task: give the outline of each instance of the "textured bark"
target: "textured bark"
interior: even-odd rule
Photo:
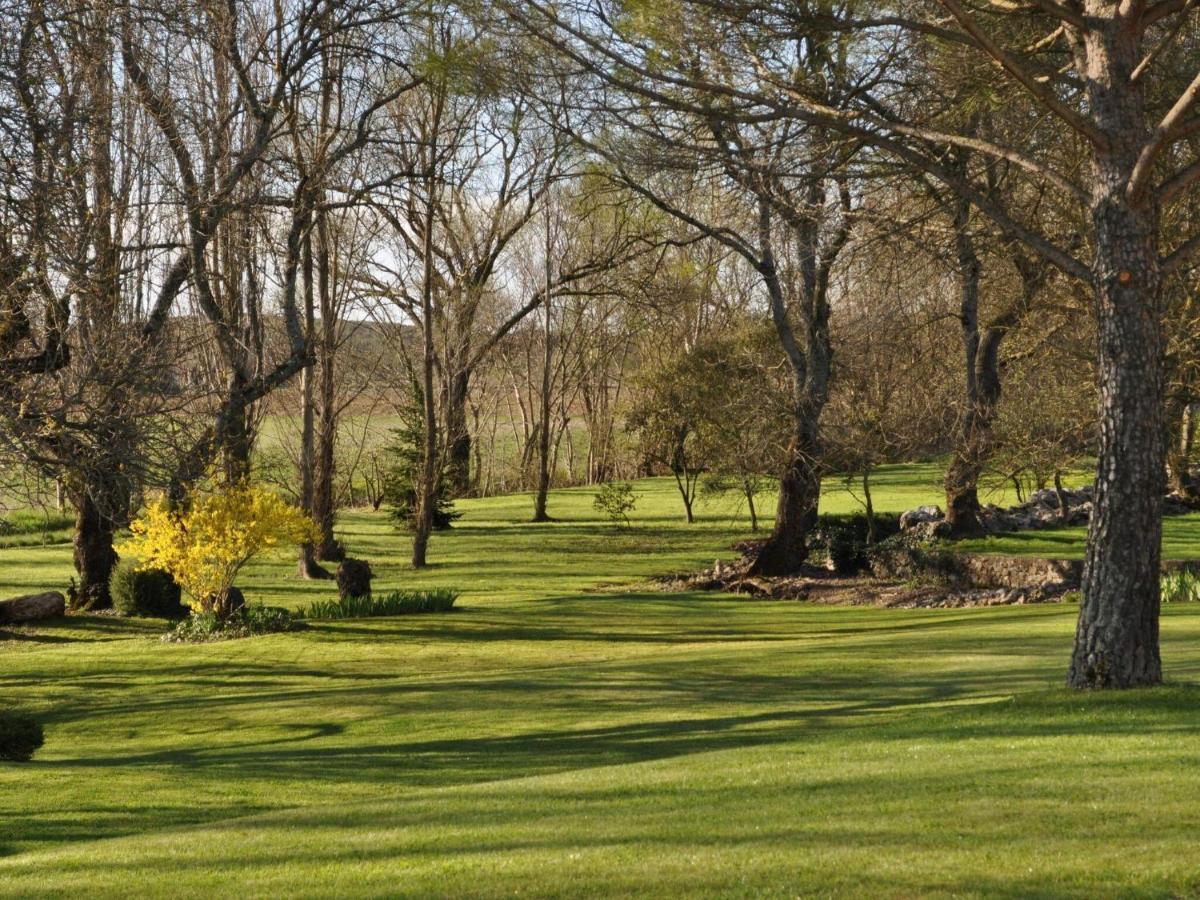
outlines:
[[[781,478],[773,530],[752,567],[750,575],[784,575],[796,572],[808,558],[808,539],[817,522],[821,475],[815,423],[802,421],[788,448],[788,461]]]
[[[113,545],[114,525],[112,514],[87,491],[82,491],[72,498],[76,509],[76,516],[73,546],[73,559],[79,581],[76,595],[73,599],[75,607],[87,609],[108,609],[112,604],[109,589],[109,579],[118,557]]]
[[[469,496],[472,492],[471,467],[472,443],[467,414],[471,372],[461,371],[453,376],[448,390],[446,419],[447,427],[447,467],[446,476],[452,495],[458,497]]]
[[[1089,106],[1110,141],[1108,148],[1095,150],[1092,216],[1096,246],[1094,269],[1099,338],[1100,433],[1096,491],[1083,578],[1083,593],[1068,681],[1076,688],[1120,688],[1160,683],[1159,624],[1159,571],[1164,467],[1162,310],[1158,244],[1159,210],[1153,197],[1129,197],[1126,189],[1147,130],[1140,84],[1129,77],[1140,56],[1136,30],[1105,6],[1087,36]]]
[[[964,349],[965,377],[965,405],[960,422],[956,452],[944,479],[946,499],[946,521],[951,537],[979,536],[983,530],[979,519],[978,480],[982,472],[984,432],[991,429],[981,400],[977,376],[977,362],[980,345],[978,315],[981,266],[969,231],[971,206],[969,202],[960,201],[955,215],[955,230],[960,290],[960,319]]]
[[[315,392],[314,387],[315,361],[311,361],[300,371],[302,413],[300,458],[299,465],[301,481],[300,508],[311,518],[313,511],[315,455]],[[303,258],[303,276],[305,307],[305,332],[311,341],[315,325],[315,311],[312,243],[310,235],[305,238]],[[305,541],[299,548],[298,565],[298,574],[301,578],[314,579],[328,577],[329,573],[322,569],[316,561],[313,544]]]

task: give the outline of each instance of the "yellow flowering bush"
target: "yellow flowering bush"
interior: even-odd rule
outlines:
[[[187,595],[194,609],[210,610],[216,608],[232,586],[239,571],[254,557],[281,544],[297,545],[315,539],[313,522],[297,508],[289,505],[272,492],[262,487],[244,483],[232,486],[211,494],[194,497],[185,510],[172,510],[163,502],[153,504],[129,527],[133,537],[118,548],[119,553],[132,555],[139,560],[139,569],[161,569],[169,572]]]

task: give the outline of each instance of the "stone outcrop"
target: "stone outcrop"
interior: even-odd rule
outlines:
[[[14,623],[35,621],[63,616],[66,611],[66,599],[62,593],[54,591],[28,595],[0,601],[0,623]]]
[[[980,510],[978,518],[986,534],[992,534],[1066,526],[1087,525],[1094,501],[1094,487],[1090,485],[1077,489],[1045,489],[1034,492],[1025,503],[1004,509],[990,504]],[[942,511],[937,506],[922,506],[901,514],[899,522],[902,533],[911,534],[926,541],[944,536],[949,529]],[[1196,509],[1178,494],[1170,493],[1164,499],[1164,515],[1181,515]]]

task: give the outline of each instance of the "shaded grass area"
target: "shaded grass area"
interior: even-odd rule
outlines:
[[[0,680],[7,696],[17,694],[47,722],[47,747],[33,764],[0,772],[0,895],[25,897],[50,893],[196,895],[238,891],[255,895],[535,895],[837,893],[1054,894],[1186,893],[1198,887],[1193,849],[1200,797],[1200,689],[1200,617],[1194,607],[1170,608],[1164,621],[1165,653],[1175,688],[1106,696],[1058,690],[1075,613],[1069,606],[907,612],[747,602],[706,596],[630,593],[477,606],[445,617],[318,624],[307,632],[205,647],[163,647],[130,623],[83,619],[60,630],[64,643],[18,647]]]
[[[526,525],[533,504],[522,496],[467,503],[459,529],[434,538],[429,572],[406,570],[407,543],[379,516],[355,514],[344,520],[350,550],[373,561],[379,590],[457,587],[464,593],[453,613],[313,623],[305,631],[213,645],[163,645],[163,623],[90,616],[0,634],[0,695],[34,713],[46,726],[46,746],[30,765],[0,767],[0,896],[447,896],[776,895],[1181,896],[1200,892],[1194,849],[1200,813],[1200,606],[1171,605],[1162,619],[1168,689],[1109,695],[1069,694],[1061,686],[1077,611],[1070,605],[910,611],[825,607],[647,590],[638,580],[711,561],[746,531],[728,509],[704,508],[698,526],[683,525],[667,481],[639,483],[644,496],[632,530],[597,523],[588,491],[555,492],[552,525]],[[257,565],[244,581],[250,599],[292,607],[332,592],[332,584],[296,581],[294,560],[283,557]],[[63,575],[67,562],[61,548],[0,551],[3,590]]]

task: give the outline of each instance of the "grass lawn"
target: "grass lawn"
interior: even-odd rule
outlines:
[[[47,745],[29,765],[0,764],[0,896],[452,896],[543,895],[1180,896],[1200,894],[1200,605],[1172,605],[1163,616],[1163,641],[1169,688],[1088,696],[1061,689],[1076,613],[1072,605],[912,611],[821,607],[702,594],[661,594],[637,583],[647,576],[708,563],[746,530],[728,509],[706,506],[696,526],[683,525],[670,482],[646,481],[634,528],[626,532],[596,521],[587,490],[554,494],[555,525],[528,526],[528,496],[470,502],[453,534],[434,536],[428,572],[405,570],[406,545],[381,515],[349,514],[342,529],[353,553],[373,560],[380,587],[462,587],[461,608],[450,614],[324,623],[290,634],[203,646],[161,644],[162,623],[81,616],[0,641],[0,695],[35,713],[46,725]],[[64,581],[70,553],[62,547],[0,549],[0,596]],[[250,599],[296,606],[330,592],[330,585],[296,582],[293,559],[258,564],[243,582]],[[912,507],[928,472],[895,473],[894,497],[884,488],[880,506]]]

